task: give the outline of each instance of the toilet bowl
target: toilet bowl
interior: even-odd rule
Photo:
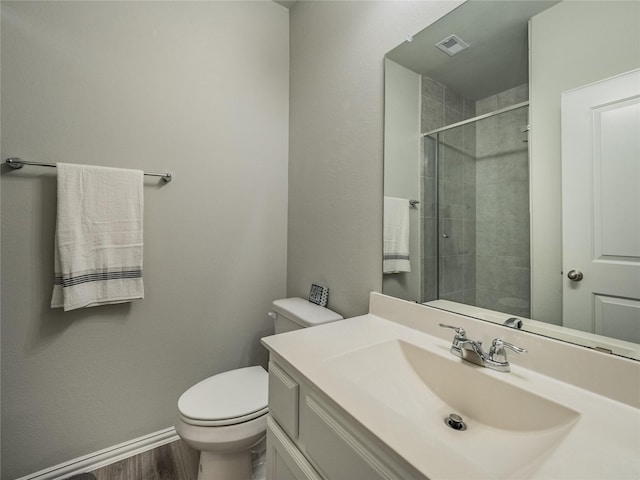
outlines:
[[[178,418],[175,425],[178,435],[191,447],[200,451],[200,462],[197,480],[252,480],[252,472],[250,451],[266,437],[266,416],[268,412],[268,374],[261,366],[254,366],[232,370],[218,374],[201,381],[184,392],[178,401]],[[275,334],[339,320],[343,317],[332,311],[298,298],[273,301],[273,312],[268,313],[275,321]]]
[[[178,419],[176,423],[176,431],[187,444],[201,452],[198,479],[243,480],[251,480],[251,462],[249,450],[264,438],[266,429],[268,374],[261,366],[255,366],[225,372],[208,378],[191,387],[178,400]]]

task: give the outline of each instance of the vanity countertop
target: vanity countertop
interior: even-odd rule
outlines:
[[[587,479],[640,478],[640,411],[635,407],[578,387],[513,363],[511,373],[501,373],[464,362],[448,352],[451,342],[372,314],[368,314],[335,323],[264,338],[263,343],[275,357],[289,364],[312,385],[330,398],[333,402],[427,478],[434,480],[445,478],[564,478]],[[392,371],[399,363],[385,360],[386,352],[396,357],[404,349],[428,352],[427,362],[418,368],[428,373],[430,366],[441,365],[457,373],[449,385],[463,382],[462,395],[473,411],[475,401],[489,416],[498,415],[497,424],[486,425],[470,420],[468,429],[463,432],[453,430],[444,425],[445,410],[449,405],[423,401],[433,397],[415,389]],[[496,385],[509,391],[525,393],[524,397],[505,395],[488,402],[479,384]],[[541,429],[527,395],[542,405],[553,405],[554,412],[540,419]],[[518,424],[499,425],[501,412]],[[541,355],[540,351],[530,351],[529,355]]]

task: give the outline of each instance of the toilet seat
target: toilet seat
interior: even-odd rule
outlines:
[[[201,426],[221,426],[239,424],[259,417],[268,413],[268,374],[261,366],[254,366],[229,371],[207,378],[188,389],[178,400],[178,410],[179,416],[185,423]]]

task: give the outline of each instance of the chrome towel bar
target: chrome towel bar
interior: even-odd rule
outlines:
[[[29,161],[25,161],[19,158],[9,158],[4,161],[8,165],[12,168],[17,169],[21,168],[25,165],[40,166],[51,167],[55,168],[57,164],[49,163],[33,162]],[[167,183],[172,181],[172,173],[150,173],[144,172],[145,177],[146,176],[160,177]]]

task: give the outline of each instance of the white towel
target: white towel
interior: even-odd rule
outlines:
[[[57,218],[55,244],[55,276],[51,307],[64,307],[65,311],[104,304],[121,303],[144,297],[142,273],[143,259],[143,171],[134,170],[58,163]]]
[[[384,196],[383,245],[383,273],[387,274],[391,273],[410,272],[409,249],[409,201],[406,199]]]

